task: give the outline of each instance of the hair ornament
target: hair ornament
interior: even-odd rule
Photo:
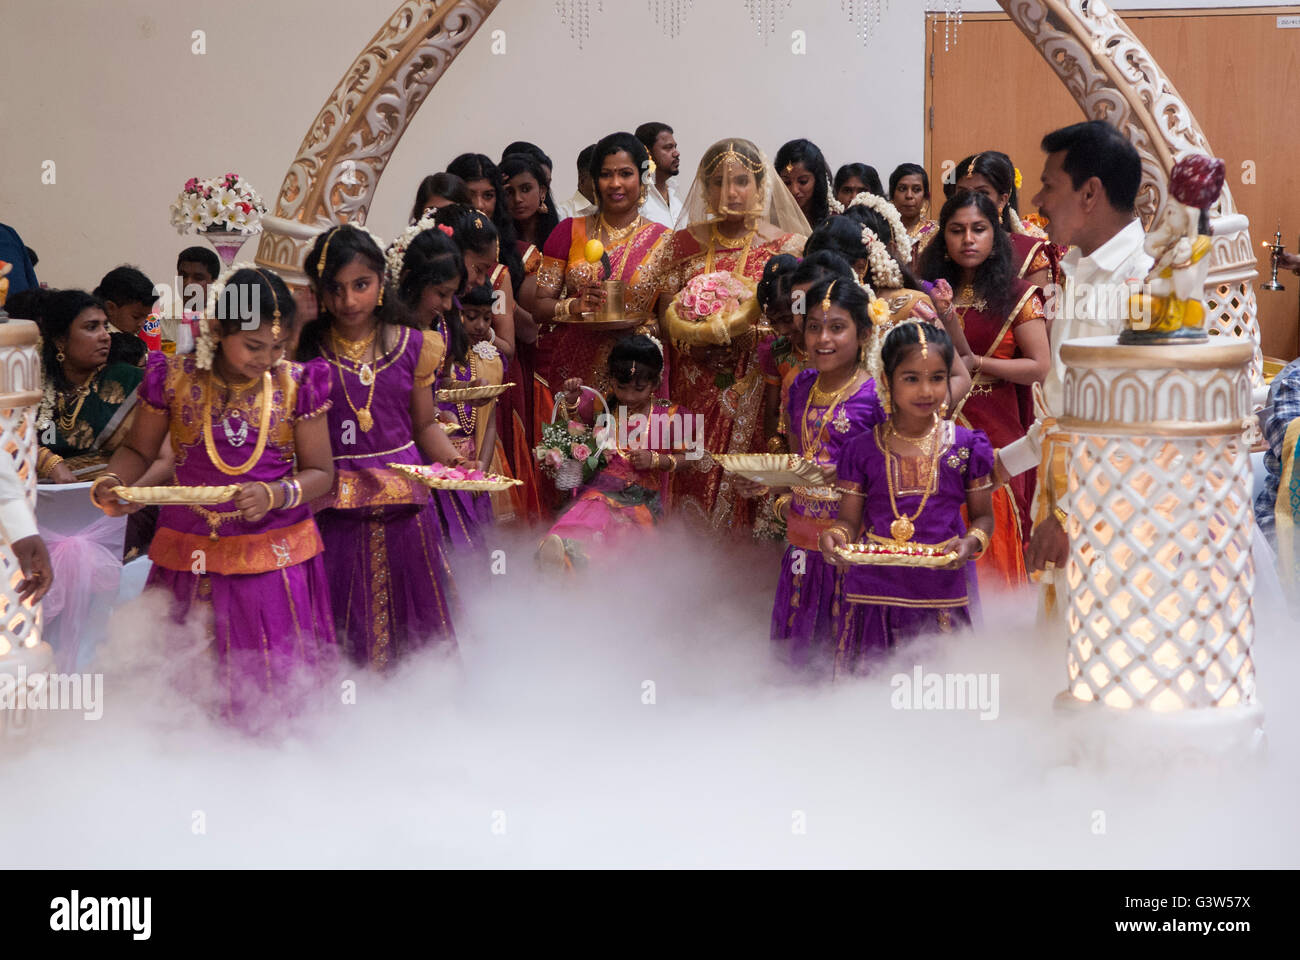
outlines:
[[[267,285],[273,296],[274,308],[271,329],[273,340],[279,340],[281,333],[280,321],[282,314],[279,306],[278,295],[268,276],[261,270],[255,268],[257,273],[266,281]]]
[[[964,177],[970,177],[974,175],[976,163],[983,153],[976,153],[968,163]]]
[[[821,307],[824,321],[826,315],[830,308],[831,304],[830,300],[833,289],[838,280],[837,279],[831,281],[821,303]]]
[[[909,260],[912,254],[913,242],[902,222],[901,216],[895,206],[883,197],[865,191],[856,195],[847,206],[863,206],[879,214],[889,225],[893,246],[900,260]],[[902,286],[900,274],[899,286]]]
[[[454,237],[454,228],[446,224],[438,224],[437,229],[445,235],[449,237]]]
[[[1017,190],[1021,189],[1023,182],[1023,178],[1021,172],[1018,167],[1014,167],[1014,185]]]
[[[649,334],[644,335],[654,344],[659,351],[662,358],[664,355],[664,348],[662,342],[656,337]]]
[[[325,242],[322,248],[322,252],[318,260],[316,273],[318,278],[322,277],[327,255],[329,245],[334,235],[340,227],[336,225],[329,232],[326,236]]]

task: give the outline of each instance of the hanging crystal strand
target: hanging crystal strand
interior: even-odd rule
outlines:
[[[776,23],[784,14],[784,9],[789,6],[790,0],[745,0],[745,6],[751,21],[756,24],[758,34],[766,44],[775,31]]]
[[[680,35],[684,22],[686,13],[693,5],[694,0],[648,0],[648,5],[655,21],[670,38],[675,38]]]
[[[860,41],[865,46],[869,43],[881,21],[884,9],[888,4],[888,0],[841,0],[841,7],[854,25]]]
[[[576,41],[580,50],[584,48],[585,43],[590,37],[590,0],[555,0],[555,7],[561,23],[569,27],[570,37]],[[597,14],[603,13],[603,0],[597,0]]]
[[[950,45],[955,45],[957,41],[957,33],[962,21],[962,13],[961,0],[945,0],[945,52],[949,51]],[[956,25],[952,24],[955,17]]]

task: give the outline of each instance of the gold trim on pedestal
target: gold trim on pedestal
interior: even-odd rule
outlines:
[[[1248,426],[1240,419],[1208,422],[1200,421],[1157,421],[1138,423],[1114,420],[1097,421],[1063,416],[1057,422],[1058,428],[1066,433],[1111,436],[1131,436],[1161,438],[1197,438],[1211,436],[1243,435]]]
[[[1165,368],[1186,370],[1235,369],[1252,363],[1256,348],[1252,342],[1244,340],[1233,341],[1220,337],[1205,343],[1178,345],[1127,345],[1072,341],[1060,345],[1060,358],[1066,366],[1084,369],[1160,369]]]

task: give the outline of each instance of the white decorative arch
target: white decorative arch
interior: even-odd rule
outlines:
[[[280,188],[273,216],[265,217],[256,261],[299,283],[306,281],[300,265],[313,237],[336,222],[364,222],[380,176],[409,123],[442,74],[498,4],[499,0],[403,0],[345,73],[314,120]],[[1189,153],[1214,153],[1193,115],[1151,55],[1103,0],[999,0],[1001,6],[1051,65],[1088,118],[1107,120],[1127,135],[1141,156],[1144,176],[1137,205],[1147,223],[1165,202],[1169,171],[1176,160]],[[1212,212],[1214,228],[1212,263],[1206,289],[1211,332],[1253,339],[1256,346],[1255,377],[1262,370],[1255,293],[1251,282],[1257,275],[1247,218],[1237,213],[1227,186]]]

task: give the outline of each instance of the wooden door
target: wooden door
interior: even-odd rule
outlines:
[[[1300,94],[1300,29],[1278,28],[1278,17],[1300,13],[1300,6],[1184,11],[1122,11],[1126,23],[1172,81],[1227,168],[1228,183],[1238,210],[1249,218],[1263,283],[1269,272],[1268,251],[1258,246],[1280,228],[1289,251],[1300,249],[1300,125],[1294,123],[1296,97]],[[943,16],[927,16],[926,165],[941,203],[940,177],[963,157],[982,149],[999,149],[1010,155],[1024,176],[1021,213],[1034,211],[1028,200],[1037,190],[1043,157],[1038,144],[1046,132],[1084,118],[1081,110],[1033,45],[1004,14],[972,14],[963,19],[956,44],[945,50]],[[1300,354],[1300,276],[1280,274],[1285,292],[1257,291],[1263,354],[1290,360]]]

